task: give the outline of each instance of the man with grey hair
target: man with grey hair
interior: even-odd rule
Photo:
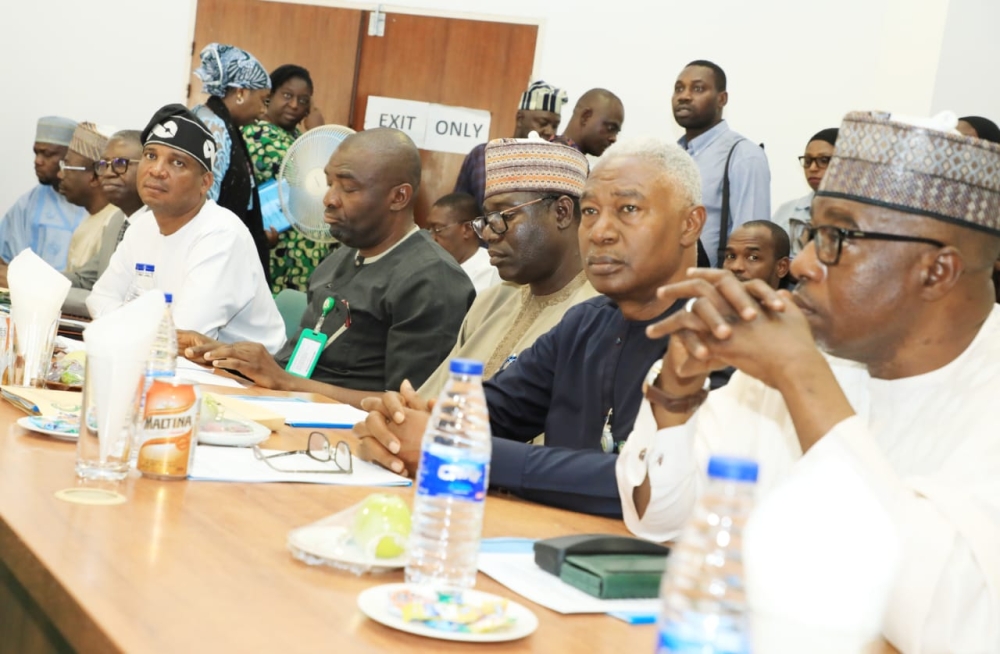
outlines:
[[[649,340],[644,329],[677,311],[684,302],[658,298],[657,287],[685,279],[686,269],[695,265],[697,244],[706,213],[700,202],[700,176],[692,159],[675,144],[651,140],[612,145],[590,173],[580,200],[579,251],[588,280],[601,295],[572,307],[558,324],[519,355],[516,361],[484,384],[493,435],[490,484],[530,500],[572,510],[608,516],[622,516],[615,478],[616,454],[631,431],[640,403],[644,371],[664,354],[668,339]],[[429,415],[425,401],[408,391],[364,400],[361,405],[370,411],[367,420],[354,428],[361,441],[359,456],[404,474],[416,472],[421,440]],[[546,445],[537,448],[527,442],[544,432]]]

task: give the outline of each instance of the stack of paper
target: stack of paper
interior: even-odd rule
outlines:
[[[330,470],[330,473],[318,472],[280,472],[264,461],[256,458],[252,448],[218,447],[199,445],[195,453],[194,465],[188,477],[193,480],[238,482],[246,483],[289,482],[359,486],[410,486],[411,480],[354,457],[352,463],[353,472],[349,474],[335,473],[336,467],[331,463],[322,463],[302,454],[279,457],[271,460],[275,467],[285,470]],[[265,455],[276,454],[280,451],[260,450]]]
[[[240,396],[228,396],[258,408],[279,414],[284,418],[284,424],[294,427],[310,428],[350,429],[357,423],[365,420],[367,413],[346,404],[309,402],[301,398],[293,397],[258,396]]]
[[[210,369],[201,366],[182,357],[178,357],[176,375],[182,379],[196,384],[220,386],[236,388],[246,388],[249,384],[238,381],[232,378],[216,374]]]

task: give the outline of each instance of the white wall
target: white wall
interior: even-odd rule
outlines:
[[[997,31],[1000,26],[1000,0],[950,0],[933,100],[933,108],[935,112],[947,109],[954,110],[959,116],[968,115],[985,116],[1000,124],[1000,77],[997,73],[997,65],[1000,61],[1000,41]]]
[[[998,44],[984,31],[1000,23],[996,0],[935,0],[839,0],[836,4],[795,0],[705,0],[695,3],[636,0],[591,1],[573,0],[399,0],[395,8],[541,22],[535,74],[570,91],[572,103],[583,90],[605,85],[622,97],[627,111],[623,136],[654,135],[675,138],[680,134],[670,114],[670,92],[677,73],[688,60],[708,57],[726,68],[729,78],[730,104],[725,115],[733,127],[753,140],[765,142],[772,169],[772,205],[803,194],[807,189],[796,160],[810,135],[822,128],[837,125],[843,114],[852,109],[886,109],[926,115],[942,94],[959,97],[945,82],[962,86],[962,101],[973,111],[997,114],[997,86],[983,74],[969,80],[955,63],[967,56],[958,46],[995,54]],[[30,151],[35,121],[39,115],[57,114],[125,127],[140,127],[157,107],[169,101],[183,101],[190,76],[190,46],[196,0],[44,0],[17,4],[9,37],[0,43],[5,86],[11,95],[0,130],[1,154],[0,207],[5,207],[33,183]],[[966,15],[974,5],[990,6],[991,21]],[[335,0],[308,0],[316,4],[369,7],[375,4]],[[111,55],[110,44],[126,54]]]
[[[185,101],[195,0],[171,0],[157,3],[150,0],[16,0],[3,7],[5,27],[0,46],[3,85],[8,95],[0,127],[0,211],[4,211],[22,193],[35,184],[31,151],[37,118],[44,115],[59,115],[118,127],[142,129],[154,111],[167,102]]]

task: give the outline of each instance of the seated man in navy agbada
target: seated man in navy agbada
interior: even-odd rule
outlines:
[[[697,243],[705,218],[698,170],[692,159],[676,145],[660,141],[647,141],[635,144],[616,144],[607,150],[588,178],[581,200],[580,250],[588,280],[602,295],[571,308],[559,324],[519,356],[516,362],[484,384],[493,434],[490,485],[539,503],[600,515],[622,516],[615,476],[616,453],[632,429],[642,396],[641,386],[652,363],[663,355],[668,340],[646,338],[646,327],[683,306],[657,297],[658,287],[685,278],[686,269],[696,264]],[[370,412],[365,422],[354,427],[361,440],[359,456],[406,475],[416,473],[422,436],[429,418],[427,406],[405,382],[400,391],[364,400],[362,406]],[[498,216],[508,224],[522,219],[520,208]],[[528,442],[544,432],[545,446],[534,446]]]

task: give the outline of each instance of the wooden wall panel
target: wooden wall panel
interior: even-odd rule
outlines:
[[[358,36],[363,13],[359,10],[248,0],[198,0],[197,7],[194,51],[191,68],[192,72],[199,64],[198,52],[210,42],[228,43],[242,48],[256,56],[269,71],[288,63],[301,65],[310,71],[315,86],[314,105],[321,110],[326,122],[344,125],[349,123],[357,53]],[[189,101],[192,105],[204,100],[200,81],[192,75]]]
[[[363,36],[353,128],[362,129],[368,95],[383,96],[488,110],[491,114],[491,139],[513,134],[516,111],[520,96],[531,79],[538,26],[398,14],[389,13],[386,18],[384,37]],[[464,155],[424,151],[421,155],[424,168],[416,210],[418,222],[422,223],[429,206],[439,197],[452,191]]]

